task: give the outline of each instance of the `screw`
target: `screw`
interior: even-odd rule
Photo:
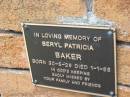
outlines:
[[[35,84],[39,81],[36,80],[34,80],[33,83]]]
[[[113,97],[114,97],[114,92],[112,90],[109,94]]]
[[[112,31],[108,31],[108,35],[112,35]]]

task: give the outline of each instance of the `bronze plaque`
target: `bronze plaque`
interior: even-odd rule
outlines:
[[[31,72],[33,83],[39,86],[43,86],[53,88],[71,91],[83,93],[93,94],[94,95],[115,97],[116,95],[116,61],[115,34],[114,30],[110,29],[107,27],[82,26],[61,25],[43,24],[38,24],[24,23],[23,26],[24,36],[26,44],[27,51],[30,64]]]

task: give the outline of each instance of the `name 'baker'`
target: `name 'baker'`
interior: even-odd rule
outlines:
[[[61,52],[56,51],[55,53],[55,57],[58,59],[64,59],[69,60],[67,59],[72,60],[77,60],[81,61],[82,59],[80,54],[73,53]]]

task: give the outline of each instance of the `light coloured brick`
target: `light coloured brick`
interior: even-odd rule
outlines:
[[[0,59],[0,67],[15,68],[28,68],[27,56],[26,56],[25,52],[25,48],[23,40],[23,37],[20,35],[11,34],[5,33],[7,34],[3,33],[0,33],[0,56],[1,54]]]
[[[130,84],[130,52],[129,54],[130,50],[130,46],[126,45],[119,45],[121,46],[117,46],[117,67],[118,77],[118,81],[119,83]]]
[[[130,97],[130,88],[128,87],[122,86],[117,87],[119,88],[118,91],[118,97]]]
[[[95,7],[95,12],[97,16],[102,18],[105,19],[115,22],[117,25],[118,32],[117,33],[117,39],[121,41],[128,41],[126,42],[130,41],[130,21],[129,23],[130,19],[130,8],[129,3],[130,5],[130,0],[124,0],[126,1],[120,0],[95,0],[95,5],[94,9]]]

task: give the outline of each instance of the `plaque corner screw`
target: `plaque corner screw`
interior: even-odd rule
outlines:
[[[35,84],[38,82],[36,79],[32,82]]]
[[[112,31],[108,31],[108,35],[112,35]]]
[[[114,94],[113,90],[112,92],[111,90],[109,94],[113,97],[115,97]]]

